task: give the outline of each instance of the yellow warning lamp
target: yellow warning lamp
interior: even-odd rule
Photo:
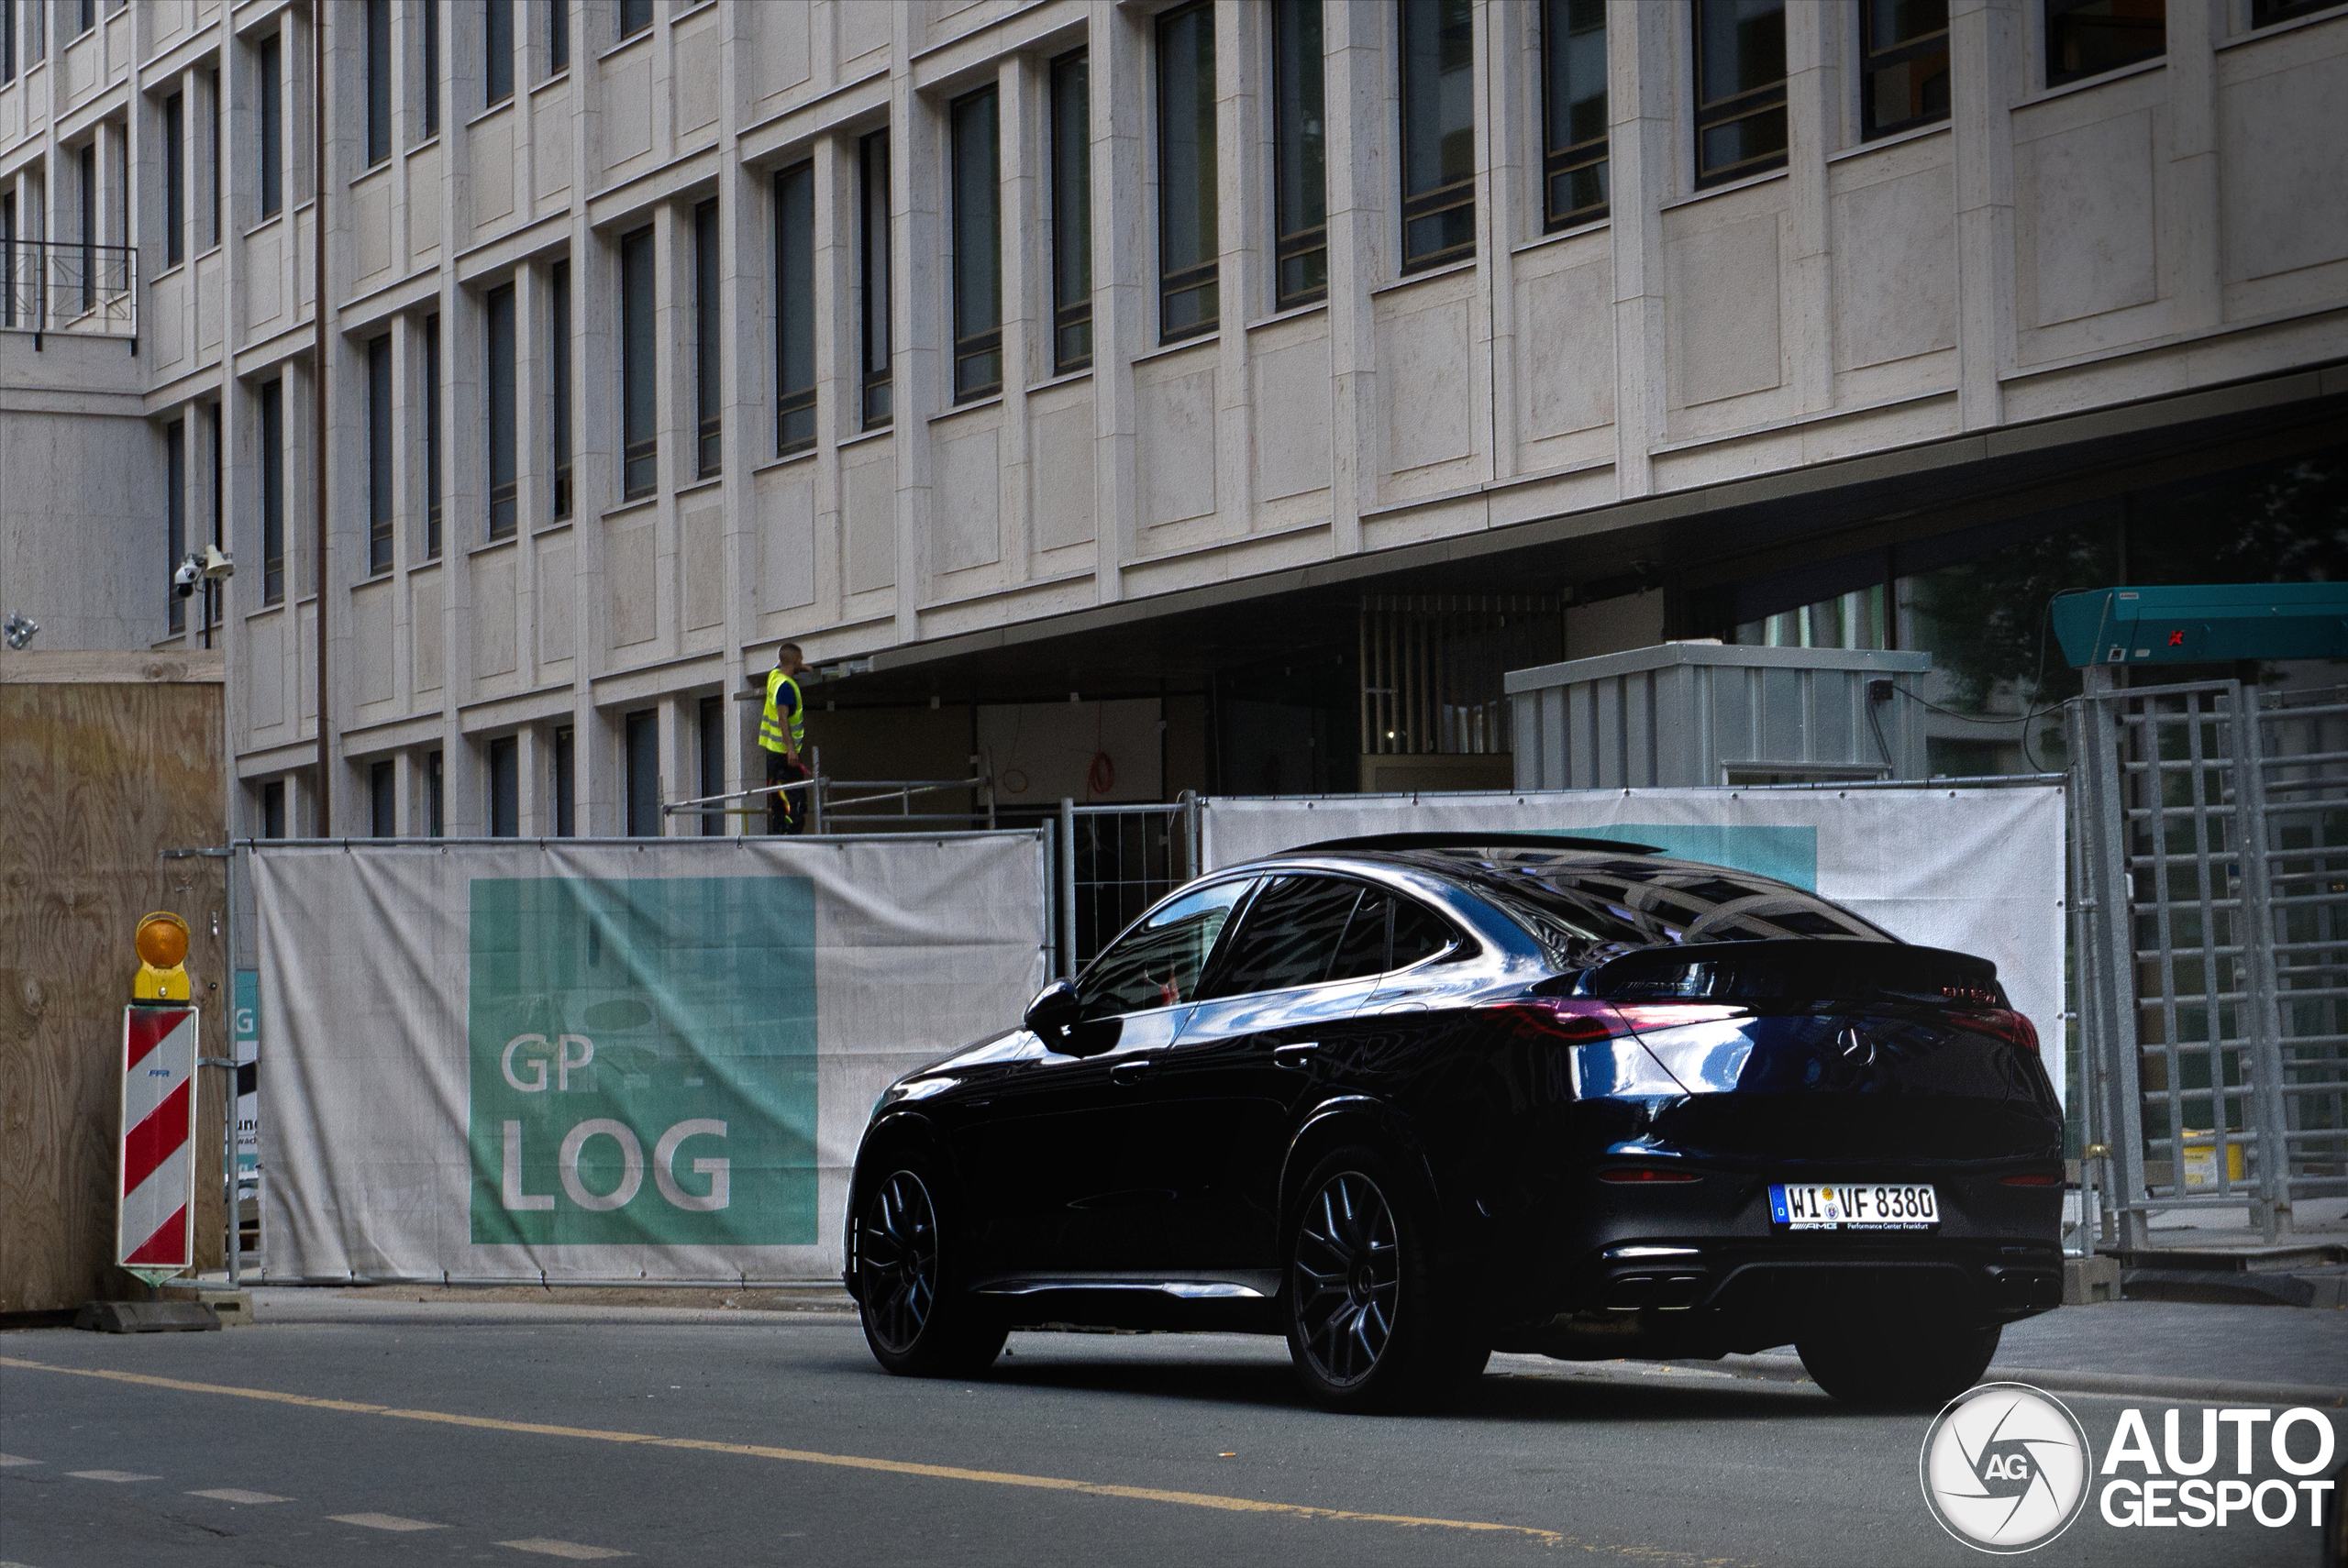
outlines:
[[[133,1000],[141,1003],[186,1002],[190,997],[190,979],[183,966],[190,942],[189,927],[180,916],[167,911],[155,911],[143,916],[137,928],[136,945],[142,961],[134,983]]]

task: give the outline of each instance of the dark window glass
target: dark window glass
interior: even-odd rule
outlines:
[[[28,6],[26,13],[26,30],[25,59],[28,65],[39,62],[45,57],[46,31],[45,20],[47,9],[46,3],[37,3]]]
[[[264,217],[280,212],[282,203],[283,153],[283,92],[280,35],[272,35],[260,43],[257,66],[260,93],[260,211]]]
[[[654,18],[654,0],[619,0],[618,12],[618,28],[620,38],[626,38],[650,27]]]
[[[2263,27],[2336,6],[2341,0],[2252,0],[2252,19],[2254,27]]]
[[[547,6],[549,73],[562,72],[569,67],[569,0],[549,0]]]
[[[372,763],[369,769],[369,783],[372,837],[382,838],[396,837],[396,764],[389,761]]]
[[[427,807],[427,831],[430,837],[438,838],[445,835],[445,783],[443,753],[436,749],[426,754],[426,764]]]
[[[394,477],[396,462],[392,341],[388,335],[371,340],[367,346],[369,381],[369,570],[371,575],[390,571],[393,562]]]
[[[426,317],[424,333],[425,381],[424,397],[426,508],[426,558],[439,558],[442,547],[442,501],[440,316],[436,313]]]
[[[287,835],[285,785],[282,780],[271,780],[260,786],[261,815],[260,836],[267,839],[284,839]]]
[[[712,201],[700,204],[694,211],[694,309],[696,386],[698,422],[696,466],[699,478],[716,477],[723,469],[723,395],[721,335],[722,256],[718,203]]]
[[[1051,62],[1051,204],[1054,329],[1053,365],[1055,373],[1069,373],[1091,363],[1092,326],[1089,72],[1086,53],[1080,50]]]
[[[439,127],[439,34],[438,26],[439,4],[436,1],[423,6],[421,48],[422,64],[420,89],[423,100],[422,120],[426,137],[437,134]]]
[[[12,192],[0,194],[0,326],[14,327],[17,322],[16,281],[16,198]]]
[[[1403,0],[1401,15],[1402,187],[1402,271],[1409,271],[1475,254],[1475,134],[1471,8],[1468,0]]]
[[[1169,342],[1213,330],[1219,325],[1218,203],[1215,121],[1213,11],[1209,4],[1192,4],[1164,15],[1157,23],[1158,150],[1161,342]]]
[[[1375,889],[1368,890],[1353,912],[1328,977],[1332,980],[1365,977],[1408,966],[1445,950],[1456,939],[1448,925],[1440,918],[1407,898]]]
[[[388,159],[392,150],[392,96],[393,34],[391,0],[366,0],[366,36],[365,57],[366,88],[366,160],[371,166]]]
[[[1086,969],[1079,984],[1081,1017],[1093,1020],[1195,1001],[1199,980],[1224,923],[1250,882],[1244,878],[1202,888],[1168,903],[1118,939]]]
[[[1287,876],[1274,878],[1254,898],[1218,968],[1209,994],[1218,996],[1250,994],[1320,983],[1328,978],[1363,889],[1360,884],[1326,878]]]
[[[2049,85],[2061,84],[2165,53],[2165,0],[2045,0],[2047,76]]]
[[[188,551],[186,524],[186,431],[184,420],[173,420],[166,427],[166,557],[165,575],[168,629],[172,634],[184,631],[186,603],[173,578]]]
[[[551,779],[555,836],[570,837],[576,834],[575,769],[574,729],[569,725],[556,727],[553,734]]]
[[[990,87],[954,101],[949,109],[951,137],[954,350],[954,397],[958,401],[998,392],[1002,383],[1001,315],[1001,185],[997,91]]]
[[[16,7],[13,0],[0,0],[0,84],[13,81],[16,74],[16,32],[15,20]]]
[[[165,252],[167,265],[178,265],[184,258],[186,237],[184,99],[180,92],[168,95],[163,105],[163,132]]]
[[[570,271],[568,260],[554,262],[548,270],[549,330],[550,419],[553,517],[567,518],[572,514],[572,475]]]
[[[486,382],[488,426],[487,459],[489,492],[488,537],[496,538],[513,534],[518,522],[516,313],[515,288],[510,283],[490,290],[485,298],[486,353]]]
[[[635,837],[660,835],[658,710],[648,710],[627,714],[624,720],[626,835]]]
[[[1608,210],[1609,129],[1606,0],[1544,0],[1542,35],[1545,127],[1545,226],[1556,229],[1604,217]]]
[[[814,171],[811,161],[782,171],[775,178],[777,305],[777,445],[779,453],[787,454],[813,448],[817,438],[815,353]]]
[[[206,406],[205,425],[209,456],[208,537],[213,544],[225,546],[223,436],[222,409],[216,402]],[[206,646],[210,646],[210,629],[219,624],[221,584],[207,580],[202,586]]]
[[[216,69],[205,72],[205,100],[208,106],[209,119],[206,154],[207,169],[206,189],[207,215],[206,247],[216,247],[220,242],[221,149],[223,138],[224,113],[219,74]]]
[[[283,600],[285,573],[283,384],[282,379],[266,381],[260,389],[260,497],[262,513],[263,603],[275,605]]]
[[[656,308],[653,231],[648,226],[623,236],[620,242],[624,453],[623,491],[628,499],[652,493],[658,483],[658,412],[655,347]]]
[[[78,0],[78,28],[84,33],[96,26],[97,13],[95,0]]]
[[[98,213],[100,203],[95,139],[78,149],[80,229],[81,233],[80,309],[85,312],[94,310],[97,301],[98,271],[96,255]]]
[[[1948,0],[1860,0],[1862,65],[1862,123],[1864,135],[1872,137],[1948,118],[1950,112]]]
[[[482,0],[485,90],[485,105],[493,105],[510,100],[513,91],[514,58],[513,0]]]
[[[727,704],[723,697],[707,697],[698,702],[697,727],[699,777],[696,793],[705,798],[725,791],[725,711]],[[704,836],[719,836],[725,832],[727,818],[714,813],[700,816],[700,833]]]
[[[1699,187],[1785,165],[1788,145],[1783,0],[1695,0],[1697,183]]]
[[[510,735],[492,738],[487,746],[489,833],[492,837],[517,837],[519,833],[519,758],[518,737]]]
[[[1325,298],[1327,282],[1324,81],[1322,0],[1276,0],[1272,19],[1276,211],[1276,303],[1282,308]]]
[[[862,137],[858,146],[860,259],[861,429],[887,427],[892,417],[890,149],[889,133],[885,129]]]
[[[1405,898],[1394,897],[1389,966],[1400,969],[1438,954],[1452,944],[1456,938],[1448,924],[1434,913]]]

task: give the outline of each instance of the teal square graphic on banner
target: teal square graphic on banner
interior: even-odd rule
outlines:
[[[1813,826],[1757,825],[1748,826],[1719,825],[1617,823],[1600,829],[1573,830],[1574,834],[1604,837],[1651,845],[1668,856],[1707,863],[1767,876],[1815,893],[1817,886],[1817,829]]]
[[[813,883],[805,878],[474,879],[470,885],[471,1237],[475,1243],[785,1245],[818,1241],[816,1154],[816,997]]]

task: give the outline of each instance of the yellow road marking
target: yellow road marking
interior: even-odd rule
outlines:
[[[72,1368],[0,1355],[0,1365],[63,1374],[183,1392],[232,1397],[310,1408],[502,1431],[725,1454],[930,1478],[1067,1492],[1245,1513],[1525,1536],[1550,1546],[1568,1546],[1654,1562],[1709,1568],[1724,1561],[1660,1548],[1582,1541],[1551,1529],[1505,1523],[1360,1512],[1258,1499],[748,1444],[531,1422],[399,1408],[101,1369]]]

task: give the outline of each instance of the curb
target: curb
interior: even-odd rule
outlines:
[[[2054,1392],[2164,1398],[2191,1402],[2348,1408],[2348,1386],[2276,1384],[2184,1377],[2167,1377],[2078,1370],[1994,1365],[1984,1373],[1982,1381],[2016,1381]],[[1747,1358],[1746,1365],[1720,1367],[1731,1375],[1767,1381],[1810,1381],[1799,1357],[1769,1355]]]

